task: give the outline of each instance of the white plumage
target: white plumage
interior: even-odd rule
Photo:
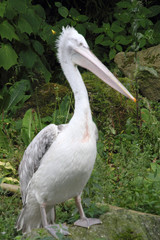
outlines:
[[[54,206],[71,198],[75,197],[77,206],[80,213],[80,220],[76,221],[75,225],[84,227],[88,227],[92,225],[102,223],[97,219],[89,219],[85,217],[81,203],[81,193],[91,174],[96,157],[96,151],[97,129],[92,119],[87,91],[77,67],[79,65],[93,72],[108,84],[126,96],[135,101],[133,97],[117,79],[113,75],[90,51],[88,45],[83,36],[79,34],[74,28],[64,28],[57,42],[58,54],[58,58],[64,73],[73,91],[75,100],[75,109],[73,117],[68,124],[58,126],[51,124],[43,129],[33,140],[27,148],[20,164],[19,170],[22,198],[23,204],[23,208],[17,222],[17,230],[22,229],[24,233],[31,231],[32,228],[44,227],[55,237],[57,237],[55,229],[51,228],[50,224],[55,225],[54,221],[55,219]],[[64,234],[68,234],[67,229],[61,230]]]

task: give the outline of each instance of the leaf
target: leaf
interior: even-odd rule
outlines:
[[[116,48],[119,52],[123,51],[122,46],[118,44],[116,44]]]
[[[37,115],[37,113],[32,109],[28,109],[30,110],[27,110],[22,121],[22,125],[21,134],[23,140],[26,145],[26,146],[31,142],[34,137],[36,133],[36,130],[39,129],[39,121]]]
[[[0,99],[0,113],[2,113],[7,107],[9,103],[10,99],[10,95],[6,85],[1,89],[0,94],[1,98]]]
[[[0,130],[0,148],[6,149],[8,152],[10,148],[9,146],[8,141],[6,134],[5,135],[1,129]]]
[[[59,14],[63,17],[66,18],[68,16],[68,12],[69,13],[67,8],[63,6],[61,7],[59,7],[58,10]]]
[[[12,170],[12,171],[15,175],[16,171],[14,167],[13,169],[13,166],[8,162],[1,162],[0,160],[0,166],[2,166],[6,169]]]
[[[6,8],[6,2],[0,2],[0,17],[2,17],[3,19],[4,15]]]
[[[115,41],[122,45],[127,45],[133,40],[131,39],[130,39],[122,35],[119,35],[115,37]]]
[[[19,40],[19,38],[15,32],[15,30],[13,26],[6,20],[4,21],[0,24],[0,34],[2,39],[3,39],[5,38],[10,40],[11,41],[13,39]]]
[[[121,27],[115,22],[113,22],[111,26],[111,30],[116,33],[122,32],[124,29]]]
[[[54,42],[54,36],[51,31],[53,28],[54,27],[50,25],[45,23],[42,27],[42,32],[41,30],[39,34],[42,40],[47,42],[48,45],[53,46]],[[56,31],[55,27],[54,30]]]
[[[81,22],[86,22],[88,19],[89,18],[85,15],[79,15],[78,17],[77,15],[77,20]]]
[[[23,49],[19,54],[22,65],[28,68],[32,68],[35,63],[37,59],[37,54],[30,48],[25,51]]]
[[[131,7],[131,3],[127,1],[121,1],[117,3],[117,6],[121,8],[130,8]]]
[[[114,45],[113,41],[109,40],[105,40],[102,42],[101,43],[102,46],[106,46],[113,47]]]
[[[32,5],[32,7],[37,15],[41,18],[43,18],[45,21],[46,18],[45,11],[43,7],[41,5],[37,4],[38,5]]]
[[[109,36],[112,41],[114,37],[114,36],[113,32],[111,30],[107,30],[106,32],[107,36]]]
[[[143,38],[139,40],[139,48],[143,48],[146,44],[146,40],[147,39]]]
[[[31,27],[32,25],[32,29],[35,34],[38,34],[39,32],[39,30],[42,26],[43,20],[44,22],[43,18],[40,17],[35,13],[34,8],[29,8],[23,13],[23,17],[30,25]]]
[[[44,77],[46,82],[49,82],[51,77],[51,74],[46,67],[39,57],[37,59],[36,66],[35,66],[38,71],[43,74]]]
[[[115,49],[111,49],[109,53],[109,59],[111,60],[115,57],[116,53],[116,50]]]
[[[150,12],[148,15],[149,18],[153,17],[159,14],[160,12],[160,5],[154,5],[149,8]]]
[[[131,20],[131,16],[129,12],[124,12],[122,13],[118,12],[120,13],[115,13],[114,15],[116,19],[126,24],[127,22],[128,24]]]
[[[100,34],[95,40],[95,44],[101,44],[99,43],[103,42],[104,36],[104,34]]]
[[[77,24],[76,27],[75,27],[78,32],[84,36],[86,35],[86,27],[85,29],[84,24]]]
[[[15,1],[11,0],[8,0],[8,3],[9,7],[15,10],[19,13],[25,13],[25,12],[28,7],[26,4],[26,1],[22,0],[24,1],[20,0],[13,0]]]
[[[74,8],[71,8],[69,12],[69,16],[70,15],[73,17],[77,17],[81,14]]]
[[[25,90],[26,92],[29,88],[28,80],[22,80],[18,82],[17,82],[13,85],[14,86],[10,88],[10,101],[6,109],[6,113],[7,112],[15,106],[22,100],[25,95]]]
[[[19,182],[16,178],[8,177],[4,177],[2,180],[3,184],[4,182],[7,183],[19,183]]]
[[[95,29],[93,29],[93,33],[104,33],[104,28],[101,28],[95,27]]]
[[[2,44],[0,50],[0,67],[2,67],[6,70],[7,70],[14,65],[17,64],[17,59],[18,57],[15,51],[11,46],[10,44]]]
[[[60,7],[62,6],[61,2],[55,2],[55,6],[59,8]]]
[[[18,23],[18,28],[19,28],[21,33],[25,33],[24,32],[29,34],[30,35],[33,31],[32,27],[26,19],[21,16],[19,16]]]
[[[42,44],[38,41],[37,40],[33,40],[32,43],[34,50],[40,55],[42,55],[44,52],[44,48]]]

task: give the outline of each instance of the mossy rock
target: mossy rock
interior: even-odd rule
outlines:
[[[130,117],[136,116],[136,104],[129,99],[128,99],[118,92],[107,85],[103,82],[97,77],[93,74],[89,72],[86,72],[82,74],[82,76],[88,91],[92,113],[93,113],[93,117],[99,129],[104,131],[105,128],[107,134],[107,131],[111,132],[115,130],[119,132],[123,130],[127,119]],[[135,94],[134,86],[131,80],[127,78],[119,78],[120,81],[134,96]]]
[[[146,97],[150,100],[155,101],[159,101],[160,99],[160,93],[159,95],[160,89],[160,43],[159,45],[137,52],[138,66],[139,64],[140,70],[140,74],[138,74],[138,80],[140,91],[141,95],[145,97]],[[134,52],[130,52],[124,53],[125,52],[121,52],[116,55],[114,60],[118,67],[124,74],[125,76],[131,78],[129,79],[134,79],[134,75],[136,71],[137,65],[135,61],[135,54]],[[156,77],[155,75],[155,71],[158,73]]]
[[[125,124],[127,119],[132,116],[136,114],[136,104],[119,93],[104,83],[97,77],[93,74],[89,72],[83,72],[82,76],[88,91],[92,113],[93,113],[93,118],[97,125],[100,130],[106,129],[106,133],[109,132],[119,131],[123,130]],[[54,109],[58,108],[63,98],[67,93],[73,96],[70,88],[63,85],[53,83],[49,83],[38,87],[35,91],[31,98],[25,103],[24,108],[20,112],[22,118],[24,114],[29,108],[35,109],[35,111],[39,112],[41,117],[52,116]],[[127,78],[121,78],[120,80],[134,96],[134,88],[132,82]],[[74,100],[72,96],[72,106],[74,106]],[[75,109],[71,108],[72,114]]]
[[[27,110],[31,108],[35,110],[37,112],[39,112],[41,117],[50,116],[52,116],[53,112],[57,107],[57,106],[61,101],[65,95],[69,94],[71,92],[69,88],[63,85],[62,85],[55,83],[47,83],[43,85],[41,85],[35,89],[33,94],[29,100],[25,103],[23,108],[19,114],[21,114],[21,118]]]
[[[160,216],[133,211],[111,206],[110,206],[108,212],[101,216],[102,224],[100,225],[95,225],[88,229],[73,226],[69,226],[69,231],[72,235],[68,237],[63,237],[59,239],[68,240],[160,240],[160,227],[159,229],[160,222]],[[21,238],[22,239],[32,240],[36,239],[43,240],[49,240],[54,239],[43,229],[33,230],[28,236]]]

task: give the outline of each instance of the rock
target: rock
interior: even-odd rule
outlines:
[[[160,216],[138,212],[117,207],[110,206],[108,212],[101,216],[102,224],[93,226],[89,229],[79,228],[81,227],[70,226],[69,229],[71,236],[67,237],[63,237],[60,239],[73,240],[160,240]],[[27,240],[32,240],[35,236],[38,239],[46,239],[51,240],[48,234],[45,230],[39,229],[41,230],[35,230],[28,236]],[[47,238],[38,238],[38,236],[42,236]]]
[[[160,45],[155,46],[138,52],[137,55],[138,60],[139,64],[138,64],[141,68],[140,74],[138,74],[138,81],[140,89],[140,93],[144,96],[151,100],[159,101],[160,99]],[[130,79],[134,79],[134,76],[136,68],[135,57],[135,53],[133,52],[123,53],[125,52],[119,52],[115,57],[115,62],[118,66],[119,69],[123,72],[125,76],[129,77]],[[154,70],[156,70],[158,74],[158,78],[153,74],[150,72],[154,72]],[[150,69],[151,71],[148,70]]]

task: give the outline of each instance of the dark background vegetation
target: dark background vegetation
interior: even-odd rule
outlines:
[[[83,202],[87,216],[100,215],[104,210],[96,207],[95,202],[107,203],[123,207],[156,214],[160,214],[160,107],[158,102],[150,101],[139,94],[138,83],[135,78],[126,80],[123,75],[114,64],[114,58],[117,53],[123,51],[134,51],[137,64],[136,53],[141,50],[156,45],[160,43],[160,6],[159,1],[141,1],[135,0],[117,1],[97,1],[93,0],[81,1],[61,1],[57,2],[50,0],[44,1],[32,0],[2,0],[0,4],[0,182],[18,184],[18,166],[23,155],[24,150],[33,138],[43,127],[52,122],[59,124],[68,122],[72,116],[74,108],[74,101],[73,96],[57,61],[55,42],[61,31],[62,26],[72,25],[87,39],[90,47],[100,60],[112,70],[134,96],[138,96],[137,104],[132,103],[111,89],[105,86],[93,75],[82,70],[83,77],[88,90],[94,119],[99,129],[98,153],[96,163],[91,178],[84,191]],[[20,193],[12,194],[0,189],[0,239],[21,239],[13,228],[21,206]],[[58,220],[62,222],[67,221],[71,223],[77,218],[78,214],[74,207],[66,205],[58,207]],[[51,34],[51,29],[55,31],[55,35]]]

